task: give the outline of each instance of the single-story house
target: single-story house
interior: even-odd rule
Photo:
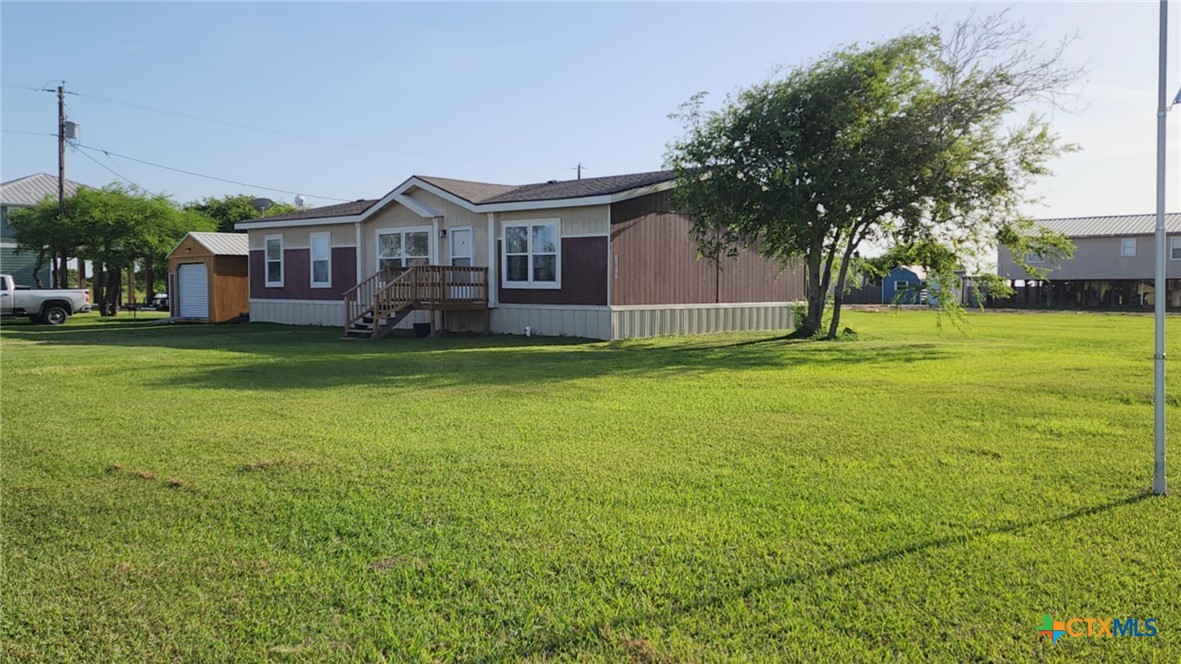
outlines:
[[[237,321],[249,311],[248,237],[243,233],[189,232],[168,255],[168,281],[170,312],[173,319],[217,323]]]
[[[235,226],[249,235],[249,300],[251,322],[341,326],[352,336],[375,337],[394,327],[430,322],[438,330],[575,336],[602,339],[739,330],[791,329],[790,302],[804,298],[803,271],[785,270],[750,250],[716,264],[700,258],[690,234],[691,220],[669,207],[674,173],[660,171],[516,186],[413,175],[380,199],[368,199],[243,222]]]
[[[56,200],[58,193],[58,177],[44,172],[0,183],[0,271],[13,277],[16,283],[22,285],[34,285],[37,281],[34,273],[37,257],[35,252],[28,251],[18,252],[15,230],[9,220],[9,214],[18,209],[34,207],[48,197]],[[49,287],[51,283],[51,258],[47,257],[38,273],[42,286]],[[74,195],[82,185],[67,179],[64,188],[66,197]]]
[[[1008,248],[1001,246],[998,253],[998,275],[1011,281],[1017,292],[1013,298],[992,303],[1007,306],[1094,307],[1148,307],[1153,305],[1154,276],[1155,214],[1041,219],[1037,224],[1066,235],[1076,247],[1073,257],[1055,264],[1047,257],[1032,255],[1027,257],[1028,263],[1049,268],[1047,279],[1033,279],[1017,264]],[[1181,213],[1170,213],[1166,215],[1167,307],[1181,309]]]

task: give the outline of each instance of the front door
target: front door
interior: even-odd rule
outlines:
[[[450,265],[454,267],[470,267],[472,263],[473,232],[471,227],[457,227],[449,230],[450,246]],[[469,285],[472,280],[469,271],[459,270],[451,272],[451,279],[453,284],[450,289],[450,297],[454,299],[474,299],[473,288]]]

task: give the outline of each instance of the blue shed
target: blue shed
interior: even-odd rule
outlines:
[[[926,302],[926,280],[925,271],[919,266],[901,266],[893,269],[883,278],[881,290],[881,302],[885,304],[921,304]]]

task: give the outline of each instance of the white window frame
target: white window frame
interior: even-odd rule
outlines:
[[[332,255],[331,232],[314,232],[309,234],[309,279],[311,288],[330,288],[332,284]],[[327,251],[325,258],[319,259],[327,263],[326,270],[327,281],[323,281],[317,282],[315,278],[316,248],[316,243],[318,239],[323,240]]]
[[[911,282],[902,280],[896,280],[894,284],[894,289],[896,293],[900,291],[907,291],[911,290]]]
[[[1181,235],[1180,235],[1170,237],[1170,249],[1169,256],[1170,260],[1176,260],[1181,261]]]
[[[467,267],[474,267],[474,231],[472,226],[459,226],[448,229],[448,264],[455,267],[454,258],[466,258],[470,261]],[[455,247],[454,242],[456,232],[465,232],[469,232],[471,239],[469,246],[469,254],[465,256],[457,256],[454,252]]]
[[[282,234],[264,235],[264,279],[266,287],[283,287],[285,276],[285,255],[284,238]],[[279,256],[277,260],[279,267],[279,279],[275,281],[270,280],[270,274],[269,265],[272,261],[269,256],[269,245],[272,240],[278,241],[279,245]]]
[[[1126,237],[1120,239],[1120,253],[1121,257],[1135,257],[1137,253],[1137,239],[1134,237]]]
[[[501,286],[505,288],[528,289],[560,289],[562,277],[562,245],[561,222],[560,218],[544,218],[539,219],[503,220],[501,228]],[[556,240],[555,253],[555,282],[533,281],[533,259],[535,255],[549,255],[547,254],[534,254],[532,245],[533,241],[532,227],[550,225],[554,227]],[[514,227],[525,227],[527,239],[527,255],[529,260],[528,281],[509,281],[507,230]]]
[[[431,253],[434,245],[431,239],[432,227],[428,226],[417,226],[415,227],[387,228],[377,229],[374,239],[375,271],[381,270],[381,261],[391,259],[381,255],[381,236],[397,234],[402,236],[400,243],[401,254],[397,257],[402,261],[402,267],[406,267],[406,235],[413,233],[425,233],[427,237],[427,251],[426,260],[428,265],[433,262]]]

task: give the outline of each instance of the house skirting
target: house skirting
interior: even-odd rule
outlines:
[[[524,334],[527,326],[531,334],[546,336],[570,336],[597,339],[611,339],[611,312],[607,306],[547,305],[520,305],[502,304],[491,310],[491,326],[493,333]]]
[[[611,307],[611,339],[639,338],[659,336],[705,334],[724,332],[786,330],[794,329],[790,304],[785,302],[769,303],[748,303]]]
[[[344,328],[344,301],[317,300],[261,299],[254,298],[250,300],[250,322],[262,322],[295,325],[329,326]],[[428,322],[429,318],[428,311],[414,311],[398,324],[397,329],[408,329],[416,322]]]
[[[566,336],[608,340],[675,335],[709,334],[722,332],[791,330],[794,326],[789,302],[767,303],[629,306],[617,307],[598,306],[502,304],[488,312],[491,331],[498,334],[525,334],[528,327],[531,334],[542,336]],[[343,303],[334,301],[250,299],[250,321],[298,325],[343,326]],[[447,330],[477,332],[483,329],[484,312],[446,312]],[[399,324],[398,328],[409,328],[414,322],[429,322],[429,312],[415,311]]]

